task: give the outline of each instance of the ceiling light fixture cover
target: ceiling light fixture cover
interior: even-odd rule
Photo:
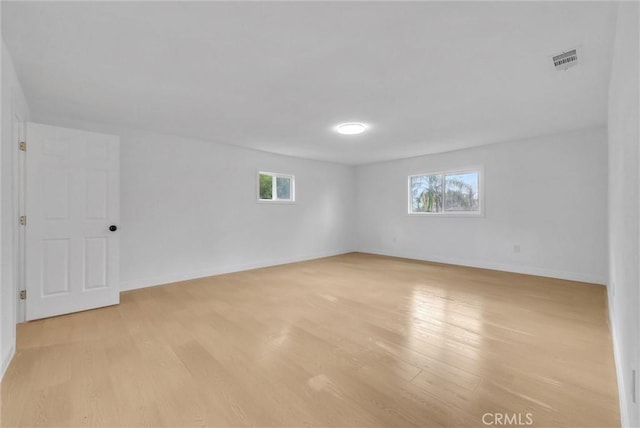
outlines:
[[[348,123],[343,123],[336,126],[337,132],[344,135],[354,135],[363,133],[368,127],[362,123],[350,122]]]

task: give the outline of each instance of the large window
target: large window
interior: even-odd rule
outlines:
[[[295,200],[295,177],[291,175],[267,172],[258,172],[258,201],[269,201],[292,202]]]
[[[447,172],[415,175],[409,176],[409,214],[477,214],[481,214],[481,203],[480,170],[466,170]]]

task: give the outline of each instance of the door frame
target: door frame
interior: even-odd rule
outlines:
[[[20,216],[25,215],[26,181],[26,152],[19,149],[20,143],[26,141],[26,122],[16,113],[14,113],[13,121],[14,127],[13,134],[13,182],[14,186],[13,197],[14,226],[13,241],[14,271],[15,296],[16,300],[16,323],[24,323],[26,320],[26,300],[20,299],[20,291],[25,289],[25,236],[26,232],[25,228],[20,225]]]

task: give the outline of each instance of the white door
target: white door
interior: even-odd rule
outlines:
[[[30,320],[101,307],[119,303],[119,242],[117,229],[119,218],[119,138],[114,136],[38,124],[27,123],[27,132],[25,208],[26,218],[25,260],[26,308],[26,319]]]

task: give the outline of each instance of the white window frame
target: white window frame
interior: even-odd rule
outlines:
[[[295,203],[295,176],[291,174],[278,173],[265,171],[258,171],[256,177],[256,187],[257,203],[265,203],[269,204],[273,203],[282,204],[291,204]],[[268,175],[272,177],[272,199],[260,199],[260,175]],[[277,177],[290,179],[291,186],[290,193],[291,199],[278,199],[277,194]]]
[[[484,168],[481,166],[477,166],[461,169],[440,171],[414,174],[409,175],[407,181],[407,199],[408,205],[407,209],[408,215],[413,216],[453,217],[484,217],[484,195],[485,191],[484,186]],[[432,175],[450,175],[462,174],[466,173],[478,173],[478,197],[479,211],[461,211],[423,212],[412,212],[412,205],[411,180],[414,177]],[[447,190],[443,188],[443,193]]]

